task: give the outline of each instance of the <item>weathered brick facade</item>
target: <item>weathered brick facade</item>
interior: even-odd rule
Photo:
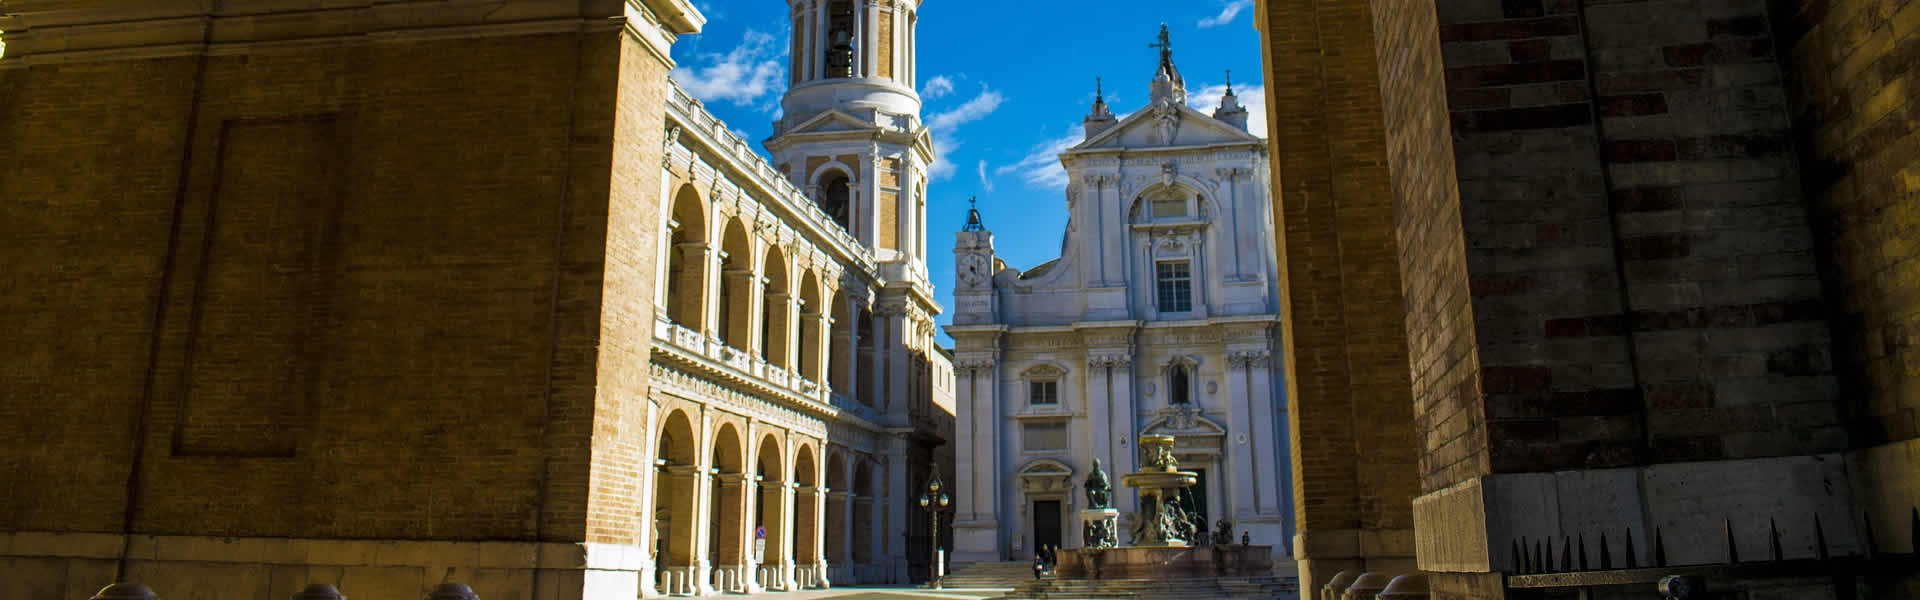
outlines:
[[[0,61],[0,208],[0,254],[18,280],[38,283],[0,295],[0,345],[13,350],[0,375],[8,399],[0,404],[0,532],[63,532],[38,559],[21,539],[0,563],[0,597],[62,597],[113,578],[117,555],[227,557],[166,535],[443,543],[427,554],[359,557],[340,549],[312,564],[361,564],[368,598],[416,596],[374,582],[438,582],[450,567],[469,573],[483,594],[576,598],[596,585],[581,567],[624,568],[588,555],[589,545],[636,543],[640,520],[633,506],[649,369],[668,39],[698,26],[664,2],[633,3],[622,27],[623,3],[524,2],[503,20],[436,6],[435,23],[460,28],[424,33],[352,11],[322,11],[290,29],[244,28],[245,13],[155,5],[155,21],[117,29],[124,38],[86,37],[64,27],[141,16],[123,12],[6,15],[10,54]],[[193,566],[135,560],[123,568],[173,597],[215,597],[219,577]],[[572,544],[581,563],[515,558],[497,542]],[[197,29],[179,45],[126,51],[123,45],[175,36],[180,22]]]
[[[1307,425],[1315,404],[1342,401],[1311,385],[1316,361],[1350,344],[1347,324],[1317,316],[1312,274],[1398,273],[1410,378],[1400,400],[1412,405],[1419,465],[1382,475],[1420,482],[1413,510],[1421,569],[1435,572],[1436,598],[1499,597],[1499,579],[1478,575],[1508,569],[1505,549],[1515,535],[1568,535],[1601,527],[1630,528],[1645,554],[1652,529],[1697,540],[1708,535],[1680,532],[1761,506],[1839,521],[1864,511],[1895,524],[1919,499],[1905,323],[1915,311],[1915,278],[1906,276],[1920,162],[1911,94],[1899,91],[1920,59],[1920,2],[1855,2],[1478,0],[1371,3],[1370,22],[1302,19],[1291,2],[1261,3],[1276,157],[1301,143],[1309,125],[1375,106],[1385,162],[1332,155],[1333,163],[1282,163],[1275,178],[1290,277],[1299,441],[1300,523],[1346,518],[1347,508],[1312,496],[1364,471],[1375,448],[1331,465]],[[1352,211],[1368,202],[1299,185],[1322,169],[1391,186],[1393,222],[1341,224],[1337,236],[1314,232],[1330,219],[1295,207],[1319,201]],[[1296,83],[1298,71],[1357,52],[1345,40],[1371,38],[1374,63],[1352,69],[1379,74],[1378,98],[1352,98]],[[1332,251],[1340,240],[1383,229],[1394,237],[1398,261]],[[1841,548],[1861,543],[1851,525],[1828,533]],[[1906,541],[1881,534],[1883,550],[1908,548]],[[1392,427],[1356,418],[1352,428]]]

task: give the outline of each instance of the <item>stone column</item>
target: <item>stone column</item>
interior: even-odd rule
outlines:
[[[641,552],[641,567],[638,574],[640,598],[654,598],[662,596],[657,589],[658,573],[658,561],[650,552],[654,546],[653,523],[660,480],[658,469],[652,466],[657,458],[660,428],[656,426],[650,431],[647,446],[642,452],[640,464],[644,466],[637,475],[641,490],[636,507],[641,517],[635,536],[636,543]],[[646,423],[659,423],[659,408],[650,404],[647,408]]]
[[[793,591],[797,589],[795,574],[797,541],[796,494],[799,486],[792,482],[782,482],[779,487],[780,517],[780,528],[782,535],[779,545],[780,564],[780,579],[784,590]],[[774,545],[770,540],[769,547]]]
[[[1251,454],[1256,478],[1252,483],[1261,508],[1259,521],[1266,522],[1267,535],[1275,538],[1271,543],[1263,540],[1258,543],[1270,543],[1278,547],[1286,545],[1281,541],[1289,537],[1286,525],[1288,515],[1281,509],[1291,503],[1290,481],[1282,481],[1278,474],[1285,472],[1277,462],[1282,455],[1277,445],[1286,442],[1285,433],[1276,431],[1272,411],[1264,411],[1263,418],[1251,419],[1253,446]],[[1270,351],[1265,348],[1245,354],[1248,369],[1249,395],[1256,407],[1271,406],[1274,398]],[[1287,498],[1282,498],[1283,489],[1287,491]]]
[[[884,580],[893,583],[905,583],[907,579],[907,561],[905,539],[902,534],[908,530],[909,506],[918,510],[916,501],[919,487],[925,482],[914,482],[908,477],[907,462],[910,452],[910,442],[904,437],[895,434],[886,440],[888,451],[886,458],[887,485],[885,489],[886,514],[881,526],[889,534],[884,536],[887,573]]]
[[[1110,476],[1117,478],[1118,474],[1138,471],[1138,441],[1139,427],[1134,387],[1134,367],[1132,354],[1117,354],[1112,356],[1109,368],[1112,403],[1109,425],[1117,436],[1125,436],[1125,443],[1113,446]],[[1137,494],[1115,494],[1115,506],[1122,511],[1138,511]]]
[[[871,77],[877,75],[879,55],[878,51],[880,7],[878,3],[873,0],[856,0],[857,3],[864,5],[864,16],[863,20],[872,31],[863,38],[863,45],[859,50],[862,66],[859,73],[860,77]]]
[[[854,343],[857,320],[849,316],[839,316],[848,319],[846,329],[832,328],[831,340],[826,360],[830,372],[825,382],[833,391],[854,399],[858,388],[853,375],[856,350]],[[833,352],[831,348],[841,348],[840,353]]]
[[[712,314],[713,323],[711,339],[716,340],[725,339],[726,346],[751,354],[757,354],[757,335],[759,319],[759,301],[756,297],[761,294],[758,279],[751,270],[736,268],[725,272],[723,285],[735,291],[726,298],[728,305],[726,319],[721,318],[721,312],[717,303]]]
[[[996,360],[982,356],[966,356],[956,361],[956,398],[960,417],[956,424],[956,473],[958,497],[953,533],[954,562],[1002,561],[1006,548],[999,520],[1002,498],[1000,491],[1003,473],[998,459],[1001,442]]]
[[[804,373],[804,377],[820,385],[822,389],[829,387],[828,374],[828,364],[831,359],[831,345],[832,337],[831,330],[832,320],[823,314],[824,309],[816,307],[813,311],[807,312],[802,317],[802,325],[810,335],[802,336],[810,342],[809,347],[800,349],[802,353],[811,354],[815,357],[811,369]],[[796,364],[802,364],[806,362],[803,356]]]
[[[1124,429],[1116,429],[1111,426],[1116,418],[1113,412],[1119,409],[1113,399],[1110,374],[1111,356],[1089,353],[1087,357],[1086,384],[1086,412],[1091,434],[1090,447],[1093,458],[1098,458],[1108,469],[1115,469],[1119,466],[1114,457],[1117,445],[1116,437],[1131,437],[1131,431]],[[1110,473],[1123,473],[1126,471],[1113,471]]]
[[[1267,418],[1258,407],[1265,403],[1251,395],[1250,355],[1245,351],[1228,351],[1226,381],[1229,394],[1230,430],[1225,441],[1230,473],[1227,488],[1232,507],[1229,518],[1237,524],[1246,523],[1250,518],[1269,509],[1257,488],[1260,474],[1254,471],[1255,462],[1253,455],[1258,436],[1253,421]],[[1269,467],[1264,476],[1273,477],[1280,471]]]
[[[828,77],[828,49],[833,43],[833,38],[828,37],[828,0],[814,0],[814,57],[814,63],[810,72],[814,81]]]
[[[826,515],[828,510],[827,503],[828,488],[811,487],[813,519],[813,531],[811,536],[813,564],[816,580],[808,583],[823,588],[831,587],[828,569],[830,565],[825,548],[825,541],[828,534]]]
[[[877,512],[874,507],[877,499],[875,496],[857,496],[854,500],[854,512],[856,519],[852,532],[855,537],[855,543],[860,545],[864,549],[856,566],[860,584],[870,584],[882,582],[879,538],[881,534]]]

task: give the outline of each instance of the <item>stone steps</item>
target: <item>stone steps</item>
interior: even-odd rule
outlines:
[[[1008,589],[1023,581],[1033,582],[1032,564],[1024,561],[1009,561],[1005,562],[980,562],[956,565],[953,572],[941,580],[942,587],[948,589]]]
[[[1208,579],[1084,579],[1066,580],[1050,578],[1039,581],[1027,580],[1016,585],[1013,593],[1003,596],[1001,600],[1074,599],[1230,600],[1297,600],[1299,596],[1297,579],[1292,577],[1263,576]]]

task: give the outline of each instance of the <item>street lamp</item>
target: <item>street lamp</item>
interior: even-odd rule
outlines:
[[[938,532],[939,514],[951,504],[951,498],[942,491],[943,486],[936,468],[931,479],[927,485],[927,491],[918,498],[919,506],[929,512],[931,525],[930,533],[931,537],[930,549],[931,559],[929,573],[929,588],[934,589],[941,589],[939,579],[941,559],[938,542]]]

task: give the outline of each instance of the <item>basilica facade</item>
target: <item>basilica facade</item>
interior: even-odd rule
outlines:
[[[1192,109],[1163,27],[1160,60],[1151,83],[1151,103],[1121,119],[1100,98],[1085,119],[1086,141],[1059,155],[1070,177],[1065,200],[1069,216],[1060,258],[1023,270],[1009,267],[995,252],[993,235],[977,210],[957,237],[954,336],[958,491],[955,561],[981,561],[1031,557],[1037,547],[1080,547],[1081,484],[1098,462],[1114,481],[1140,464],[1136,441],[1142,435],[1176,435],[1180,468],[1200,472],[1200,483],[1180,500],[1212,524],[1227,520],[1257,542],[1284,547],[1292,534],[1287,411],[1280,362],[1279,306],[1266,142],[1247,131],[1247,112],[1229,90],[1212,116]],[[1123,490],[1114,498],[1124,520],[1139,509],[1137,496]]]

